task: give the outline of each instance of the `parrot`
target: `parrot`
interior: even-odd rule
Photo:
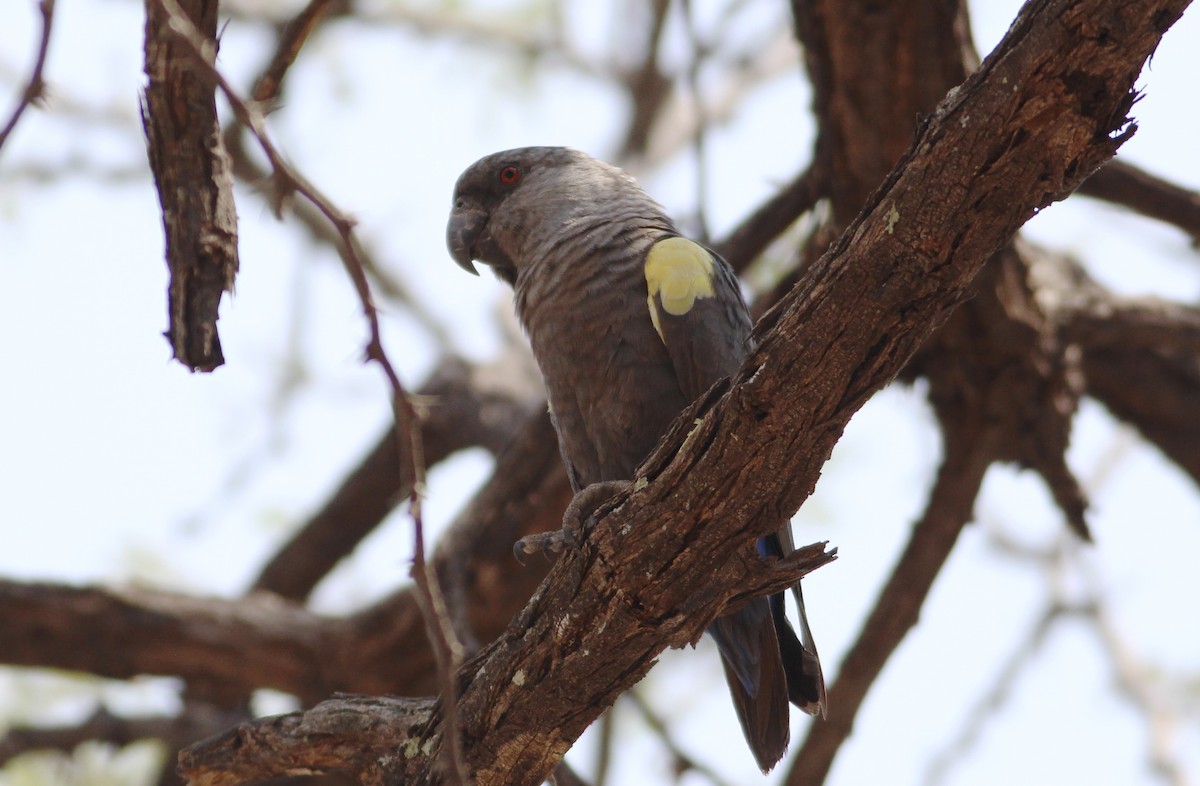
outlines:
[[[542,375],[561,453],[575,497],[564,522],[582,499],[592,498],[591,508],[628,483],[675,418],[716,382],[737,370],[751,347],[751,318],[732,269],[716,252],[683,236],[666,212],[624,170],[567,147],[525,147],[490,154],[468,167],[455,182],[446,242],[453,261],[476,276],[475,261],[487,266],[513,289],[515,309]],[[798,584],[792,589],[798,609],[799,639],[785,614],[783,593],[755,599],[738,610],[718,617],[706,630],[716,642],[739,721],[758,766],[765,774],[785,755],[789,739],[789,701],[810,715],[825,715],[826,696],[820,663]],[[788,524],[756,544],[761,556],[782,556],[794,548]]]

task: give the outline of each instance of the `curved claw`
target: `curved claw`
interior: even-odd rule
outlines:
[[[557,530],[526,536],[516,541],[513,547],[514,556],[521,564],[525,564],[523,556],[535,554],[540,552],[547,561],[552,561],[569,547],[575,547],[578,543],[578,537],[576,533],[565,528]]]

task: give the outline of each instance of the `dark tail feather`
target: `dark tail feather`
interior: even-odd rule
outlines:
[[[788,677],[780,657],[780,644],[776,635],[772,609],[766,599],[759,598],[735,613],[718,618],[708,629],[718,645],[731,695],[744,733],[758,765],[763,772],[769,771],[786,753],[789,737]]]
[[[798,607],[798,615],[801,631],[799,639],[784,614],[784,594],[771,595],[770,606],[786,676],[789,700],[807,714],[825,717],[827,705],[822,669],[806,616],[800,586],[796,584],[794,591]]]
[[[797,607],[797,615],[800,628],[799,639],[785,616],[784,594],[780,593],[770,597],[770,607],[787,677],[788,693],[791,702],[808,714],[826,717],[827,704],[825,687],[821,665],[811,630],[807,619],[801,584],[797,583],[792,589]],[[767,536],[758,542],[759,553],[765,556],[781,557],[795,550],[790,525],[785,525],[776,533]]]

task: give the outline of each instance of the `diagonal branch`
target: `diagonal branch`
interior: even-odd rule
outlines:
[[[995,458],[997,435],[980,434],[968,442],[961,434],[945,442],[948,450],[920,521],[916,524],[911,537],[856,640],[841,665],[836,682],[829,688],[829,711],[825,722],[812,725],[785,783],[789,785],[823,783],[842,744],[848,739],[857,715],[871,687],[908,632],[916,625],[923,603],[950,554],[961,530],[971,518],[974,502],[986,470]],[[965,453],[949,452],[969,445]]]
[[[1200,195],[1122,161],[1114,160],[1102,167],[1080,186],[1078,193],[1126,207],[1148,217],[1174,225],[1189,235],[1195,243],[1200,244]]]
[[[267,67],[257,81],[252,91],[252,99],[260,104],[271,105],[277,102],[285,75],[313,31],[340,0],[311,0],[304,9],[285,25],[278,41],[275,53]]]
[[[721,241],[714,245],[714,249],[739,273],[744,272],[751,262],[804,213],[812,209],[821,198],[827,187],[823,173],[817,167],[810,167],[801,173],[748,216]]]
[[[603,506],[578,550],[567,552],[511,628],[466,664],[459,675],[465,756],[479,786],[538,784],[595,717],[647,672],[664,648],[690,643],[748,587],[793,580],[833,559],[819,544],[802,549],[786,565],[744,558],[754,539],[775,529],[810,493],[826,459],[852,414],[899,370],[967,292],[971,281],[990,256],[1036,211],[1067,195],[1129,136],[1134,82],[1164,32],[1187,7],[1187,0],[1159,0],[1135,5],[1119,0],[1031,0],[990,59],[924,123],[913,145],[844,235],[756,329],[759,344],[728,385],[719,385],[678,420],[627,491]],[[225,783],[272,768],[324,769],[320,754],[306,755],[298,737],[274,735],[275,751],[265,736],[284,725],[309,737],[317,734],[309,713],[246,725],[182,754],[180,771],[191,783]],[[384,738],[413,756],[363,757],[354,773],[364,783],[441,783],[442,715],[436,708],[409,707],[414,713],[406,723],[362,727],[366,749]]]
[[[393,429],[383,434],[319,511],[313,515],[262,569],[252,589],[269,591],[294,600],[304,600],[319,581],[393,510],[398,503],[412,494],[411,478],[401,474]],[[479,444],[498,454],[538,402],[524,402],[503,391],[488,389],[479,382],[476,370],[457,358],[446,358],[415,396],[426,403],[422,408],[420,425],[427,464],[431,467],[462,448]]]

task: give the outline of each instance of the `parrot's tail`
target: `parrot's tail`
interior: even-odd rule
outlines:
[[[822,669],[806,616],[800,584],[793,588],[798,607],[798,615],[801,631],[799,639],[786,618],[784,607],[784,597],[782,593],[771,596],[769,600],[786,676],[790,701],[807,714],[826,716],[826,694]]]
[[[717,618],[708,629],[720,651],[728,685],[743,731],[758,765],[763,772],[769,771],[786,753],[789,740],[789,679],[782,660],[771,607],[766,598],[758,598],[734,613]]]

